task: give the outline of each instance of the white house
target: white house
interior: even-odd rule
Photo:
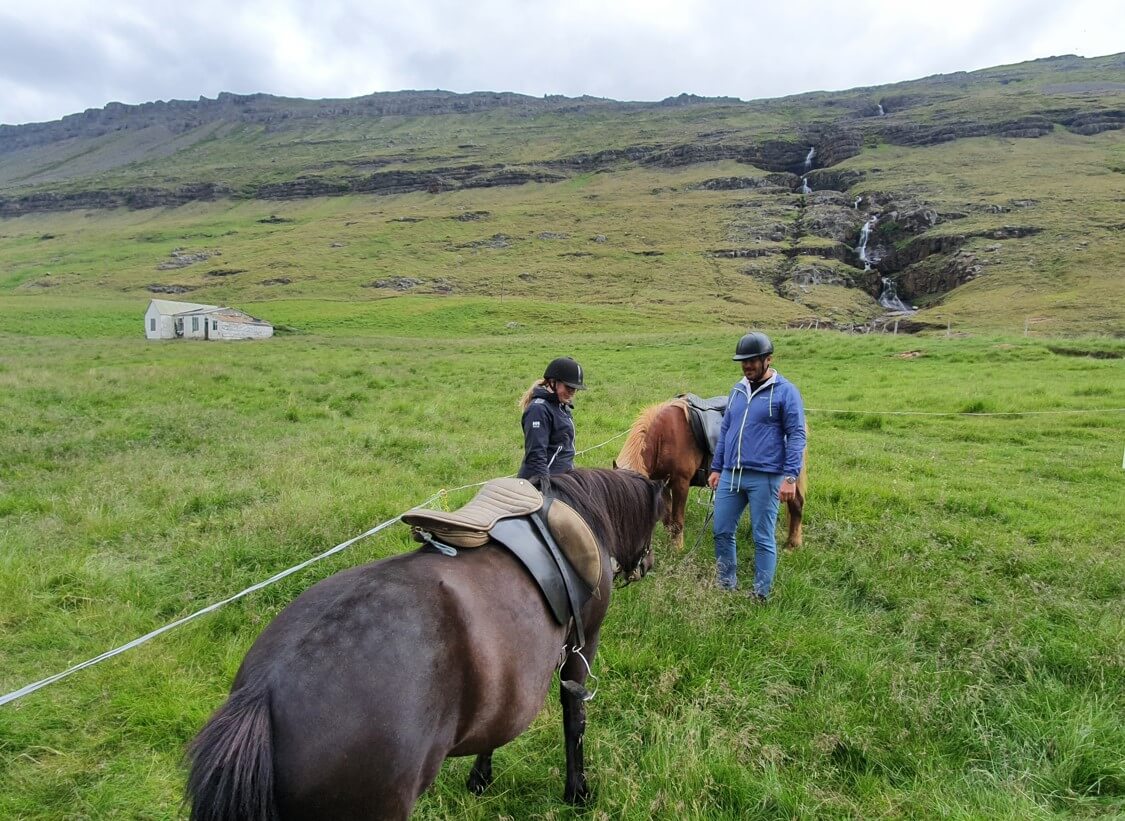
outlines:
[[[145,314],[145,333],[147,339],[164,339],[187,338],[210,340],[268,338],[273,335],[273,325],[234,308],[157,299],[152,299]]]

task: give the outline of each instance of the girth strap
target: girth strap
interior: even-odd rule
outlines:
[[[529,516],[534,524],[558,567],[566,588],[567,597],[569,601],[579,648],[585,646],[584,628],[580,610],[584,601],[580,601],[576,581],[567,571],[569,564],[568,560],[563,556],[548,527],[545,518],[553,501],[553,497],[545,496],[543,507]]]
[[[561,567],[545,543],[537,526],[532,523],[530,517],[502,519],[493,528],[490,534],[493,540],[503,546],[520,561],[538,585],[556,622],[565,626],[574,613],[578,613],[570,597],[570,590],[579,591],[578,608],[582,608],[590,596],[588,587],[565,557]]]

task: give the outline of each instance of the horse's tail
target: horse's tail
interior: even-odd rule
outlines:
[[[789,515],[789,531],[787,541],[787,545],[790,549],[798,547],[803,543],[803,508],[807,499],[808,483],[808,448],[806,444],[802,460],[802,466],[798,477],[796,497],[786,503]],[[806,421],[805,430],[807,438],[809,429]]]
[[[802,466],[798,478],[798,491],[802,504],[807,498],[808,476],[808,448],[807,441],[809,433],[809,428],[807,420],[805,424],[806,444],[802,458]]]
[[[192,742],[188,751],[190,769],[185,800],[191,803],[190,821],[277,821],[278,815],[274,794],[274,773],[269,691],[265,682],[238,688],[215,713]]]

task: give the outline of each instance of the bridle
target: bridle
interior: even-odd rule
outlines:
[[[613,560],[614,571],[613,578],[615,586],[619,589],[639,580],[645,575],[644,566],[647,560],[653,554],[653,543],[650,536],[648,545],[631,568],[625,568]]]

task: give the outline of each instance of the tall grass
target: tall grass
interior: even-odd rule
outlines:
[[[1034,338],[848,337],[792,332],[777,334],[777,367],[803,390],[812,426],[806,548],[781,558],[776,596],[765,609],[711,589],[711,552],[702,493],[689,504],[686,552],[675,555],[659,532],[657,568],[644,582],[615,592],[595,669],[601,680],[585,740],[597,818],[892,817],[1038,817],[1125,812],[1123,553],[1120,416],[1099,410],[1125,406],[1120,360],[1058,354]],[[581,449],[623,432],[642,406],[678,393],[723,394],[736,377],[728,351],[740,330],[614,329],[614,316],[592,314],[570,333],[559,323],[541,332],[478,321],[482,308],[471,300],[432,323],[400,326],[392,313],[291,304],[315,331],[254,344],[144,343],[137,314],[124,304],[102,303],[88,322],[43,326],[13,300],[0,306],[0,423],[0,689],[5,692],[104,651],[297,563],[447,488],[513,472],[521,454],[515,399],[551,356],[567,352],[584,362],[590,387],[576,409]],[[223,698],[238,663],[258,632],[300,590],[337,569],[412,549],[404,528],[396,527],[329,560],[110,661],[0,708],[0,818],[181,818],[183,747]],[[464,792],[469,761],[451,759],[416,811],[419,818],[575,817],[562,801],[561,713],[552,697],[529,731],[496,755],[497,781],[481,799]],[[907,410],[995,412],[1089,410],[1083,415],[897,416]],[[579,458],[585,465],[608,465],[619,441]],[[1072,349],[1123,352],[1118,341],[1071,342]],[[752,570],[743,528],[740,573]]]

